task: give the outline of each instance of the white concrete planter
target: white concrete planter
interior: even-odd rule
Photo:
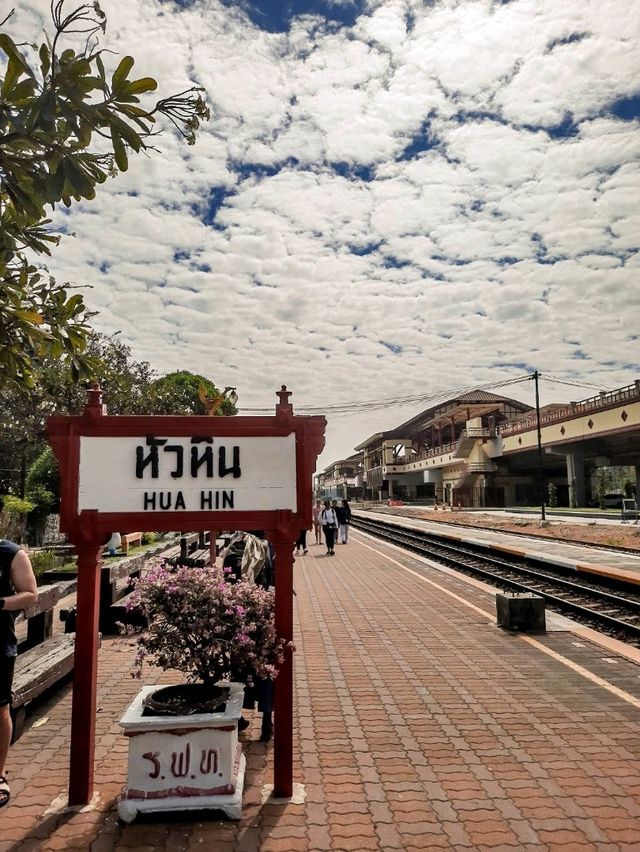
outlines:
[[[230,693],[224,712],[195,714],[188,716],[143,716],[143,699],[150,693],[163,687],[156,685],[143,688],[120,720],[120,724],[129,740],[128,771],[127,785],[118,804],[118,815],[124,822],[132,822],[138,813],[177,810],[220,809],[231,819],[241,819],[241,806],[246,761],[238,741],[237,724],[242,708],[244,688],[242,684],[220,682],[219,686],[229,686]]]

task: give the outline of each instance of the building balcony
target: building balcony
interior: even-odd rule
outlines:
[[[640,380],[637,380],[632,384],[608,393],[603,391],[597,396],[575,403],[571,403],[564,408],[541,414],[540,421],[541,426],[568,419],[600,409],[610,408],[627,401],[635,401],[640,400]],[[505,437],[532,430],[537,428],[537,419],[535,413],[513,423],[506,423],[500,430],[501,436]]]
[[[429,450],[396,459],[393,463],[393,465],[403,465],[412,464],[420,461],[449,453],[453,451],[456,445],[454,442],[431,448]]]

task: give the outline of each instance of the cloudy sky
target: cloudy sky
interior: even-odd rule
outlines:
[[[92,286],[85,293],[100,331],[120,330],[136,355],[162,372],[183,368],[203,373],[220,385],[237,385],[241,408],[269,408],[281,382],[291,387],[298,407],[434,394],[523,375],[534,369],[599,387],[618,387],[639,378],[640,292],[638,285],[640,226],[640,2],[636,0],[185,0],[100,0],[109,20],[104,46],[136,57],[137,76],[154,75],[164,94],[196,83],[204,87],[213,112],[195,147],[184,147],[169,130],[158,142],[160,153],[132,159],[130,170],[99,189],[97,199],[55,219],[69,233],[49,267],[58,279]],[[331,417],[322,465],[350,453],[354,445],[374,431],[396,425],[426,406],[414,404]],[[22,0],[11,31],[34,36],[48,12],[49,0]],[[544,382],[541,402],[586,398],[592,392]],[[531,382],[504,391],[531,403]]]

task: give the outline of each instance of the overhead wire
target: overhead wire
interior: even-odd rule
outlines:
[[[602,386],[591,383],[582,382],[578,380],[561,378],[553,374],[547,373],[542,373],[540,377],[550,382],[588,390],[603,391],[609,392],[611,389],[603,388]]]
[[[432,404],[476,392],[505,388],[532,380],[533,374],[526,374],[471,386],[460,386],[427,393],[346,402],[323,405],[300,405],[296,410],[302,414],[323,414],[335,416],[360,413],[419,404]],[[601,386],[573,379],[562,378],[554,374],[546,372],[538,374],[540,378],[549,382],[592,391],[605,390]],[[243,413],[252,414],[272,413],[273,408],[242,408]]]
[[[327,414],[356,413],[382,409],[389,407],[397,407],[420,403],[426,403],[449,399],[455,397],[479,391],[485,391],[516,384],[530,380],[531,376],[528,374],[473,386],[465,386],[440,390],[429,393],[395,397],[339,403],[321,406],[302,405],[297,409],[300,413],[311,414]],[[270,413],[272,408],[248,408],[242,410],[247,413]]]

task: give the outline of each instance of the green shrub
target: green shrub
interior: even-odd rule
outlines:
[[[56,506],[57,502],[56,498],[52,492],[48,490],[45,486],[39,484],[32,487],[28,494],[29,501],[34,504],[34,508],[29,514],[33,517],[44,519],[47,515],[51,514]]]
[[[30,553],[29,557],[35,574],[37,578],[46,571],[58,567],[59,559],[53,551],[47,550],[42,551],[35,551]]]
[[[160,540],[161,536],[158,532],[143,532],[141,540],[143,545],[146,545],[154,543]]]
[[[34,504],[28,500],[17,497],[13,495],[4,495],[2,498],[4,512],[10,512],[20,516],[25,516],[34,509]]]
[[[57,461],[51,448],[47,447],[35,460],[29,469],[25,482],[25,495],[34,505],[34,514],[41,517],[57,511],[59,506],[59,477]]]
[[[33,510],[34,504],[27,500],[24,500],[13,495],[4,495],[2,498],[2,512],[0,512],[0,537],[19,542],[21,542],[24,534],[27,514]]]

